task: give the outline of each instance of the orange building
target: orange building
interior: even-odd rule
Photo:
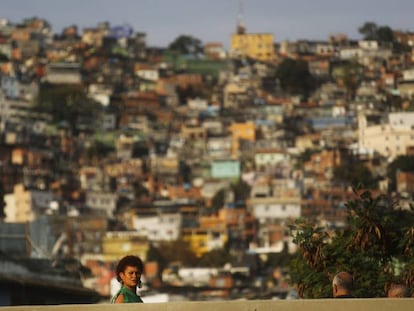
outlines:
[[[200,217],[200,223],[199,228],[186,230],[182,233],[185,241],[189,242],[191,248],[198,257],[202,256],[203,254],[216,248],[222,248],[231,236],[243,241],[251,242],[255,235],[255,221],[253,216],[244,208],[222,208],[216,215],[204,216]]]
[[[247,122],[243,123],[233,123],[229,128],[230,133],[231,131],[232,143],[232,154],[233,156],[237,156],[240,148],[240,144],[241,140],[245,140],[250,142],[254,142],[256,138],[255,125],[253,122]]]
[[[330,176],[333,172],[334,168],[341,165],[342,160],[340,152],[337,150],[324,150],[320,152],[312,155],[310,160],[304,164],[305,171],[312,171],[318,176],[322,177],[326,177]]]

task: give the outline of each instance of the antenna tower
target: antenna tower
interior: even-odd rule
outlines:
[[[242,0],[239,0],[239,10],[237,26],[237,33],[240,34],[244,34],[246,30],[246,28],[244,24],[243,4]]]

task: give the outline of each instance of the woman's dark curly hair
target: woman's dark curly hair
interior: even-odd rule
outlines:
[[[128,266],[137,267],[140,272],[143,273],[144,266],[142,260],[137,256],[132,255],[128,255],[124,257],[118,262],[118,263],[116,267],[116,276],[118,281],[121,282],[120,273],[125,271],[126,267]]]

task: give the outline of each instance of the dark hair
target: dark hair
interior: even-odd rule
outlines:
[[[137,256],[132,255],[128,255],[124,257],[118,262],[118,263],[116,267],[116,276],[118,281],[121,282],[120,273],[125,271],[126,267],[128,266],[137,267],[140,272],[143,273],[144,266],[142,260]]]

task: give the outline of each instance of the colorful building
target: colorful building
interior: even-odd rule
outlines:
[[[270,33],[237,33],[232,35],[231,44],[231,55],[234,57],[239,57],[243,56],[267,62],[272,62],[275,58],[274,39],[274,35]]]

